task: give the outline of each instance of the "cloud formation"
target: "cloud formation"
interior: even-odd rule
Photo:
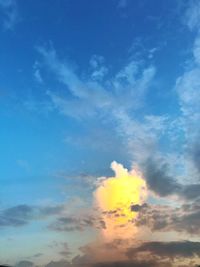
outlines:
[[[133,226],[132,221],[137,215],[131,207],[131,206],[135,204],[139,205],[143,203],[147,197],[146,184],[139,171],[133,170],[129,171],[120,164],[115,161],[111,163],[111,168],[115,173],[115,177],[102,178],[94,194],[95,204],[102,214],[103,220],[105,222],[105,226],[102,230],[103,237],[107,240],[120,239],[127,238],[125,239],[131,238],[136,230]]]
[[[135,254],[145,252],[147,252],[158,257],[163,259],[166,258],[174,259],[177,258],[192,258],[196,256],[199,257],[200,255],[200,242],[182,241],[176,241],[172,242],[147,242],[136,248],[130,249],[127,252],[128,257],[133,258],[134,258]]]
[[[2,18],[3,22],[3,26],[5,30],[13,30],[14,27],[18,20],[18,13],[17,2],[14,0],[0,0],[0,8],[3,14]]]
[[[36,206],[32,206],[24,204],[8,208],[0,211],[0,228],[5,227],[10,227],[8,226],[14,227],[27,225],[28,224],[32,221],[37,220],[41,220],[50,216],[53,216],[61,214],[65,209],[65,205],[47,206],[41,206],[43,207]]]

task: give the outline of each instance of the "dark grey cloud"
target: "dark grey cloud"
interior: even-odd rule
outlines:
[[[157,259],[153,257],[149,257],[145,259],[140,257],[131,258],[127,258],[127,260],[115,260],[117,261],[111,260],[112,261],[107,260],[106,262],[102,256],[102,260],[96,262],[92,255],[99,252],[97,251],[99,250],[95,251],[91,248],[86,246],[86,250],[81,250],[84,254],[80,256],[81,255],[78,255],[72,259],[72,267],[78,266],[97,267],[149,267],[170,267],[172,266],[171,261],[171,259],[164,259],[164,261],[157,258]],[[115,249],[116,253],[118,253],[115,245],[114,244],[114,248],[111,243],[109,244],[102,244],[102,246],[106,249]],[[123,240],[120,240],[123,242],[127,242]]]
[[[32,261],[24,260],[22,261],[21,261],[17,263],[16,263],[15,267],[33,267],[34,265],[34,263]]]
[[[142,209],[147,207],[147,204],[146,203],[142,205],[137,204],[135,205],[131,205],[131,211],[136,212],[138,212],[142,210]]]
[[[35,258],[37,258],[42,256],[44,254],[42,253],[37,253],[32,256]]]
[[[65,260],[62,260],[58,261],[52,261],[45,265],[45,267],[73,267],[70,262],[69,262]]]
[[[191,154],[191,157],[195,167],[196,167],[197,170],[199,175],[199,180],[200,178],[200,144],[199,139],[192,147],[191,152],[190,150]]]
[[[13,226],[22,226],[28,223],[28,222],[31,218],[33,212],[33,208],[27,205],[21,205],[6,209],[0,212],[0,227]]]
[[[11,217],[18,218],[20,217],[24,219],[24,220],[29,219],[30,219],[34,211],[34,208],[32,206],[24,205],[19,205],[14,207],[13,207],[6,209],[5,209],[3,213],[5,217]]]
[[[149,159],[145,164],[144,167],[144,172],[147,183],[150,189],[159,195],[164,197],[170,195],[175,194],[180,191],[180,186],[173,177],[171,177],[168,173],[168,165],[165,163],[161,161],[157,161]]]
[[[81,231],[88,227],[91,227],[96,225],[96,218],[89,216],[83,216],[77,217],[71,216],[73,217],[60,217],[55,220],[49,227],[52,230],[59,231]],[[99,221],[99,225],[102,225],[103,228],[103,222],[101,221]]]
[[[171,224],[171,217],[169,216],[173,216],[174,213],[175,215],[174,209],[170,208],[171,207],[166,207],[146,205],[145,207],[138,212],[138,216],[134,222],[138,227],[142,226],[146,226],[152,230],[153,231],[160,231],[167,230]]]
[[[93,264],[91,267],[170,267],[172,266],[170,262],[166,262],[162,263],[163,262],[157,262],[153,260],[146,261],[132,260],[134,261],[114,262],[109,262]]]
[[[40,207],[39,209],[39,213],[44,216],[49,216],[56,215],[60,214],[63,210],[64,209],[64,205],[53,205],[55,206],[50,206]]]
[[[177,195],[182,198],[186,200],[192,200],[200,197],[200,183],[183,185],[183,184],[178,183],[177,181],[170,173],[168,164],[166,163],[162,160],[154,160],[150,159],[146,161],[146,162],[143,166],[145,178],[147,182],[149,189],[156,193],[158,195],[162,197],[166,197],[172,195]]]
[[[180,193],[181,193],[182,197],[187,198],[185,199],[191,200],[197,198],[199,198],[200,196],[200,184],[189,184],[191,185],[186,185],[182,186],[182,189]]]
[[[200,242],[182,241],[176,241],[172,242],[147,242],[136,248],[132,248],[128,249],[127,254],[129,258],[135,257],[138,253],[144,252],[148,252],[152,255],[157,256],[161,258],[168,258],[172,259],[179,258],[192,258],[196,256],[200,257]]]
[[[67,242],[63,242],[62,244],[61,242],[62,250],[58,253],[61,255],[66,258],[67,257],[70,255],[71,255],[71,251],[70,250]]]
[[[192,213],[185,214],[181,216],[175,216],[173,217],[172,226],[173,229],[179,232],[184,232],[184,231],[189,233],[193,235],[199,235],[200,233],[200,210],[197,211]]]
[[[11,227],[23,226],[29,223],[33,220],[39,220],[47,218],[48,216],[52,216],[59,215],[62,211],[64,209],[64,205],[45,206],[45,207],[36,206],[32,206],[23,204],[24,205],[19,205],[5,209],[0,211],[0,228],[3,227],[8,227],[13,226]]]
[[[167,206],[159,206],[153,205],[155,206],[148,205],[138,212],[138,216],[134,222],[138,227],[145,226],[149,228],[153,231],[172,231],[189,233],[191,235],[200,235],[200,223],[199,225],[200,217],[200,206],[197,201],[189,204],[185,204],[178,208],[169,207]]]

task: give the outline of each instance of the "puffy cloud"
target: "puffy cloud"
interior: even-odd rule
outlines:
[[[114,161],[110,164],[112,169],[115,173],[115,177],[101,178],[99,185],[94,193],[95,205],[102,213],[103,220],[105,223],[105,228],[102,228],[102,233],[103,237],[107,240],[130,238],[133,236],[136,230],[131,222],[138,214],[130,207],[133,205],[142,205],[147,196],[146,183],[139,171],[135,170],[128,171],[123,165],[118,163]]]

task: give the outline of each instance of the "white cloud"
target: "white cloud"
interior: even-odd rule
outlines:
[[[18,20],[18,15],[17,4],[15,0],[0,0],[0,10],[1,8],[4,16],[3,21],[3,26],[5,30],[13,30],[13,29],[16,24]]]
[[[193,150],[194,144],[198,144],[200,128],[199,122],[200,120],[200,60],[200,33],[199,29],[200,23],[200,1],[191,1],[187,10],[184,17],[185,23],[190,31],[196,34],[191,50],[192,55],[190,59],[190,66],[177,78],[176,82],[175,89],[177,93],[181,112],[179,118],[176,120],[180,122],[179,123],[176,128],[180,127],[182,131],[182,151],[184,151],[184,159],[182,162],[185,176],[191,181],[191,179],[198,181],[199,175],[198,168],[195,167],[195,160],[197,161],[198,155],[194,155],[194,152],[190,152]],[[196,149],[198,150],[198,145]]]
[[[116,116],[118,120],[118,130],[123,137],[126,142],[128,150],[127,150],[131,155],[133,159],[136,163],[141,163],[143,162],[153,155],[155,156],[155,150],[160,138],[161,138],[162,134],[167,126],[167,117],[161,116],[146,116],[141,122],[135,119],[130,117],[127,113],[123,112],[117,112]]]
[[[38,62],[36,61],[33,66],[33,74],[36,81],[41,84],[43,83],[43,79],[40,71],[40,66]]]
[[[113,76],[105,81],[98,79],[94,80],[94,71],[97,70],[101,72],[102,69],[109,70],[105,65],[104,57],[96,56],[91,57],[90,64],[92,75],[77,75],[74,69],[68,62],[59,59],[56,51],[52,48],[48,50],[43,47],[37,48],[48,69],[52,72],[60,83],[65,85],[68,92],[64,96],[52,91],[47,91],[54,105],[62,114],[81,119],[96,116],[101,124],[102,118],[110,123],[114,120],[116,123],[117,133],[122,136],[129,150],[134,151],[134,155],[138,153],[142,156],[148,151],[148,156],[156,140],[157,133],[163,130],[161,125],[164,121],[164,119],[152,116],[146,117],[140,122],[136,119],[137,115],[135,112],[145,104],[145,96],[151,85],[155,75],[155,67],[151,65],[147,66],[140,61],[130,61]]]
[[[198,0],[194,0],[194,1],[189,2],[189,7],[186,12],[185,17],[185,22],[187,26],[188,26],[190,30],[195,30],[199,28],[200,24],[200,19],[199,21],[200,15],[200,2]]]
[[[105,91],[101,84],[92,80],[87,80],[85,81],[79,78],[72,67],[67,62],[63,63],[58,57],[56,52],[54,49],[46,50],[40,47],[38,50],[43,57],[44,61],[48,67],[54,74],[57,77],[58,81],[65,85],[73,97],[83,101],[87,101],[87,105],[93,106],[93,109],[98,108],[102,108],[106,106],[110,105],[111,101],[109,93]]]
[[[200,85],[200,69],[196,67],[189,71],[186,71],[182,76],[177,79],[176,86],[176,90],[177,90],[180,101],[181,109],[183,113],[183,114],[186,118],[188,120],[198,121],[200,114],[200,104],[199,106],[200,100],[200,89],[199,91]]]
[[[199,66],[200,62],[200,37],[199,34],[195,40],[193,50],[194,59],[197,65],[198,64]]]
[[[103,65],[103,58],[95,56],[91,58],[90,64],[92,67],[92,74],[90,74],[84,79],[78,76],[73,68],[69,63],[59,59],[55,50],[51,49],[47,50],[41,47],[37,49],[42,56],[45,63],[49,70],[55,75],[59,82],[65,85],[67,90],[70,92],[71,96],[67,99],[60,101],[61,106],[63,111],[63,104],[65,100],[68,105],[70,105],[69,100],[73,106],[73,100],[75,105],[84,105],[86,108],[86,113],[87,115],[89,108],[94,114],[96,109],[110,109],[110,111],[114,109],[128,109],[126,108],[134,109],[141,103],[144,95],[155,75],[155,68],[152,66],[145,67],[139,62],[132,61],[123,68],[112,78],[104,82],[91,79],[94,77],[94,70],[96,70],[101,77],[103,70],[107,70],[107,67]],[[56,99],[57,105],[59,98],[55,97],[55,93],[50,92],[50,96],[54,96],[54,100]],[[83,112],[81,116],[85,115]]]
[[[196,36],[193,44],[192,51],[193,55],[191,59],[191,65],[189,69],[185,70],[185,72],[179,77],[176,82],[176,88],[178,95],[181,109],[185,126],[189,124],[189,133],[187,134],[194,134],[194,132],[197,132],[197,127],[200,117],[200,89],[199,91],[200,85],[200,34],[199,30],[200,22],[200,1],[191,1],[190,5],[186,12],[185,19],[186,24],[190,30],[196,31]],[[186,131],[188,130],[186,126]],[[192,129],[192,133],[191,132]]]

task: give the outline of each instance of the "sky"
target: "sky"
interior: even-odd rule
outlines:
[[[200,87],[200,1],[196,0],[56,0],[0,0],[0,187],[0,263],[17,267],[185,267],[200,265]]]

